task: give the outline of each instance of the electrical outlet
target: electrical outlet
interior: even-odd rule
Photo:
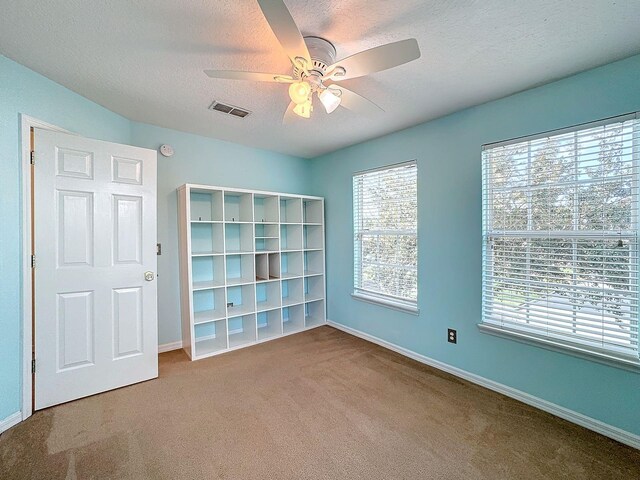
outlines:
[[[457,344],[457,331],[453,329],[448,329],[448,342],[450,343]]]

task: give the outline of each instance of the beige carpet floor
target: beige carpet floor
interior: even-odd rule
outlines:
[[[193,363],[180,350],[160,355],[160,378],[41,411],[0,436],[0,479],[478,479],[640,479],[640,452],[587,430],[334,329],[321,328]]]

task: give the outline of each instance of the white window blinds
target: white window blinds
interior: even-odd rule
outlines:
[[[513,142],[486,146],[483,152],[483,324],[526,335],[559,345],[638,362],[638,167],[640,151],[640,124],[635,114]]]
[[[415,307],[417,300],[417,166],[415,160],[374,170],[357,173],[353,177],[354,245],[354,294],[404,306]]]

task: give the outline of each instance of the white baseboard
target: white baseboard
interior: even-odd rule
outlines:
[[[640,436],[582,414],[508,386],[488,379],[425,356],[366,333],[327,319],[327,324],[337,329],[379,345],[422,363],[428,365],[507,396],[581,426],[596,432],[637,449],[640,449]]]
[[[18,411],[1,420],[0,421],[0,434],[22,421],[22,411]]]
[[[174,342],[173,342],[162,344],[158,346],[158,353],[162,353],[171,351],[176,350],[182,349],[183,345],[182,341],[176,341]]]

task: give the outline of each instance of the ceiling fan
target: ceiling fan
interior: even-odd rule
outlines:
[[[309,119],[313,108],[313,95],[316,95],[328,113],[332,113],[340,105],[350,110],[362,113],[382,110],[375,103],[340,85],[337,82],[363,76],[407,63],[420,57],[420,51],[416,39],[409,39],[391,43],[373,48],[336,61],[336,50],[333,44],[324,38],[313,36],[302,36],[283,0],[257,0],[262,12],[293,66],[292,75],[287,75],[238,71],[204,70],[208,76],[214,78],[275,82],[289,84],[289,94],[291,101],[284,115],[283,123],[288,123],[296,115]]]

